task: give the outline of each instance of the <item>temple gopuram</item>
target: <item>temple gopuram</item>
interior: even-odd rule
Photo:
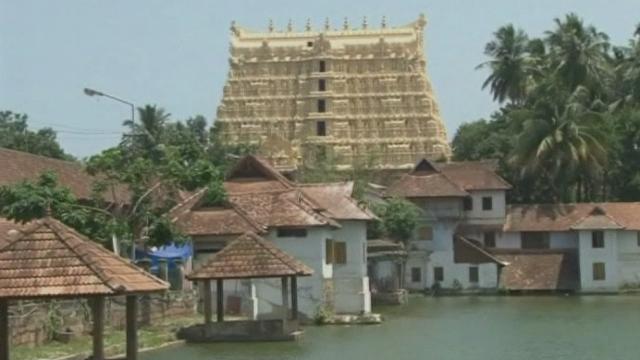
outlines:
[[[285,31],[276,31],[271,22],[267,32],[254,32],[232,23],[230,70],[216,118],[220,136],[228,144],[257,144],[261,155],[271,160],[278,170],[292,170],[319,160],[331,159],[339,169],[348,169],[358,164],[369,168],[386,169],[410,168],[421,158],[440,159],[449,157],[451,152],[445,129],[426,69],[423,32],[427,21],[422,14],[415,22],[399,27],[388,27],[384,18],[379,28],[370,28],[365,18],[360,28],[352,28],[346,19],[340,29],[336,29],[327,21],[321,30],[314,30],[308,20],[304,31],[295,31],[290,21]]]

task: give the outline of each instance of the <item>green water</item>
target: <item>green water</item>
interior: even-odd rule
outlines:
[[[422,359],[450,360],[473,359],[504,360],[564,360],[640,360],[640,297],[626,296],[554,297],[466,297],[428,298],[412,297],[409,306],[377,309],[387,317],[382,325],[341,327],[334,326],[306,327],[304,338],[298,342],[280,343],[253,343],[185,345],[143,355],[142,360],[201,360],[205,359],[228,360],[286,360],[290,359],[313,360],[345,359],[354,360],[388,359],[397,360]]]

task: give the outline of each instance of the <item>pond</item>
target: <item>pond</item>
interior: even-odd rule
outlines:
[[[550,360],[636,360],[640,358],[640,296],[592,296],[462,297],[443,297],[439,298],[414,296],[406,307],[391,307],[375,309],[385,315],[385,321],[382,325],[341,327],[336,326],[306,327],[304,338],[298,342],[280,343],[248,343],[189,345],[180,346],[142,355],[142,360],[202,360],[206,359],[225,360],[286,360],[290,359],[311,360],[347,359],[354,360],[389,359],[395,360],[424,359],[451,360],[474,359],[503,360]]]

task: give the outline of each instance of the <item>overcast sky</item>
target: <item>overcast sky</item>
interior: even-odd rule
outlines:
[[[340,27],[346,15],[354,26],[360,26],[363,16],[367,16],[370,27],[379,26],[381,16],[386,15],[390,27],[414,21],[422,11],[429,18],[425,33],[428,69],[450,138],[461,123],[488,116],[497,106],[486,91],[480,89],[486,73],[474,69],[483,60],[483,47],[499,26],[512,22],[536,37],[553,26],[553,19],[573,11],[608,34],[616,45],[626,43],[640,19],[640,0],[553,0],[519,1],[508,0],[460,1],[351,0],[291,1],[264,0],[258,1],[174,1],[138,0],[134,1],[0,0],[0,109],[28,113],[32,128],[50,126],[57,130],[65,150],[79,157],[88,156],[115,144],[123,130],[121,124],[130,111],[126,106],[103,99],[89,98],[82,93],[83,87],[90,87],[114,94],[140,105],[149,103],[161,105],[178,120],[200,113],[212,122],[228,69],[229,29],[232,20],[246,27],[265,31],[270,17],[277,28],[283,29],[290,17],[296,29],[302,30],[308,17],[318,29],[328,16],[334,27]]]

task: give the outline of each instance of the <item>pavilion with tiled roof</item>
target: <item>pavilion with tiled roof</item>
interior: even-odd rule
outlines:
[[[292,318],[296,320],[298,311],[297,306],[297,276],[309,276],[313,275],[313,270],[295,258],[276,247],[273,243],[266,240],[254,233],[245,233],[229,243],[224,249],[212,255],[198,268],[186,277],[191,281],[203,281],[205,285],[205,323],[210,323],[212,314],[211,303],[211,280],[216,280],[217,288],[217,318],[218,322],[224,321],[223,286],[223,279],[278,278],[282,278],[283,306],[288,308],[288,279],[291,278],[291,292]]]
[[[127,359],[137,359],[137,332],[136,327],[137,295],[168,290],[168,284],[132,264],[127,260],[116,255],[67,226],[52,218],[48,217],[30,223],[18,229],[11,229],[0,241],[0,350],[0,360],[9,360],[8,306],[10,301],[30,299],[88,298],[92,307],[93,323],[93,360],[104,360],[104,344],[103,340],[105,296],[126,296],[127,314]]]

